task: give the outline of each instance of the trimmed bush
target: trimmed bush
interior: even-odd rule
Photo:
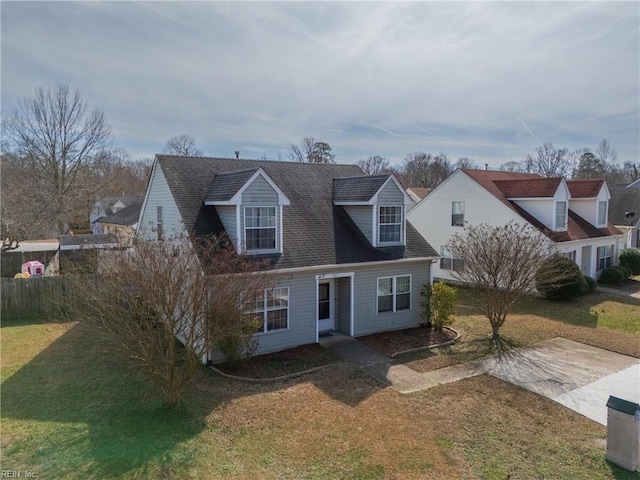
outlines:
[[[580,269],[576,263],[565,256],[559,254],[555,254],[543,261],[535,275],[536,288],[541,295],[545,298],[562,300],[572,298],[583,294],[588,291],[588,286]]]
[[[626,277],[624,278],[626,279],[630,278],[632,276],[632,272],[631,268],[625,265],[618,265],[617,267],[621,269],[625,272]]]
[[[623,283],[626,278],[624,270],[617,267],[608,267],[601,272],[598,282],[603,284],[610,285],[619,285]]]
[[[584,276],[584,279],[587,285],[588,289],[586,293],[591,293],[595,290],[597,286],[597,282],[592,277],[588,276]]]
[[[640,250],[633,248],[625,248],[621,253],[619,257],[619,264],[630,268],[633,275],[640,275]]]
[[[429,324],[436,330],[442,330],[445,324],[449,324],[453,323],[453,314],[457,300],[457,289],[440,281],[430,286],[425,284],[422,291],[423,298],[423,315]]]

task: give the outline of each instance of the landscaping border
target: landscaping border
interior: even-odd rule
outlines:
[[[454,339],[444,342],[439,344],[415,348],[393,353],[390,356],[391,359],[395,358],[400,355],[417,352],[419,351],[432,349],[451,345],[455,343],[460,339],[461,335],[458,331],[449,326],[445,326],[442,328],[452,331],[456,335]]]
[[[276,377],[256,378],[238,376],[226,373],[216,368],[211,364],[209,368],[219,375],[228,379],[250,383],[267,383],[291,379],[300,376],[340,365],[346,365],[346,362],[336,362],[302,371]]]

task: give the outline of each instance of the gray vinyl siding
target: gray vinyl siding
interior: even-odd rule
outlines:
[[[236,226],[237,221],[236,216],[236,206],[216,206],[215,208],[227,234],[232,241],[236,244],[238,232]]]
[[[373,225],[372,227],[373,206],[342,206],[350,217],[369,241],[373,245]]]
[[[350,333],[350,318],[351,314],[350,309],[350,302],[351,298],[350,289],[351,278],[337,278],[335,285],[335,299],[336,307],[335,311],[337,316],[336,321],[336,329],[341,332],[348,334]]]
[[[260,174],[242,193],[242,205],[270,205],[278,205],[278,194]]]
[[[181,234],[184,230],[184,225],[182,219],[160,166],[156,162],[153,174],[148,189],[146,200],[139,225],[138,234],[141,238],[148,239],[155,239],[157,236],[155,231],[157,223],[157,207],[162,206],[163,226],[163,230],[165,238],[169,238]]]
[[[404,196],[393,181],[389,181],[385,187],[379,192],[377,201],[378,205],[404,205]]]

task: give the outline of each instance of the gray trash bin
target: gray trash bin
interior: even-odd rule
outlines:
[[[640,404],[610,396],[607,405],[608,409],[607,422],[607,444],[606,459],[616,464],[629,471],[636,471],[640,465]]]

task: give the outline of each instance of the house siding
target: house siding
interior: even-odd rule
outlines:
[[[372,220],[373,206],[344,206],[343,208],[371,244],[373,244],[373,231]]]
[[[237,222],[236,215],[236,206],[216,206],[215,208],[227,234],[231,240],[235,243],[237,242],[238,234],[236,226]]]
[[[351,313],[350,309],[351,295],[351,278],[337,278],[335,285],[335,299],[337,319],[336,320],[336,328],[341,332],[349,334],[350,332],[350,323]]]
[[[537,219],[549,229],[553,230],[555,225],[555,207],[553,199],[537,199],[535,200],[516,200],[515,203]],[[565,197],[565,200],[557,200],[560,201],[567,201]]]
[[[261,205],[270,205],[268,206],[278,205],[278,194],[264,178],[259,174],[253,181],[242,193],[242,205],[252,205],[256,206]]]
[[[399,189],[393,181],[389,181],[380,191],[378,194],[377,203],[379,205],[404,205],[404,196],[403,192]]]
[[[483,223],[494,225],[505,225],[512,219],[521,224],[527,223],[511,209],[498,200],[490,193],[479,185],[461,170],[458,170],[407,213],[407,218],[426,240],[439,252],[441,247],[445,245],[453,234],[464,234],[463,226],[451,226],[452,202],[461,201],[465,203],[464,222],[472,225]],[[434,277],[447,280],[456,280],[450,270],[441,269],[439,263],[432,266]]]
[[[184,225],[180,214],[164,175],[160,166],[156,163],[148,189],[144,206],[138,228],[138,237],[145,239],[154,239],[158,237],[155,231],[157,223],[157,207],[161,205],[163,216],[163,230],[165,238],[179,235],[184,232]]]

